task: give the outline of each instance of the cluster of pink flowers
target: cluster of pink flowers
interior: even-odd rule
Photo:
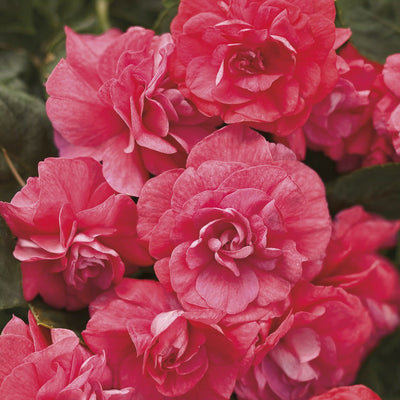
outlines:
[[[390,56],[384,66],[365,60],[348,42],[350,30],[336,29],[334,0],[182,0],[170,33],[159,36],[150,30],[135,26],[123,33],[114,28],[98,36],[76,34],[67,27],[67,58],[60,61],[47,81],[47,112],[52,122],[60,157],[47,159],[39,164],[39,177],[31,178],[10,203],[0,202],[0,212],[18,241],[13,255],[21,262],[23,291],[27,302],[39,295],[52,307],[75,311],[89,306],[90,318],[82,335],[85,348],[71,330],[40,328],[31,313],[28,325],[14,317],[0,335],[0,395],[1,399],[164,400],[228,400],[234,392],[239,400],[337,400],[341,399],[380,400],[370,389],[353,383],[362,361],[381,339],[400,325],[400,278],[394,266],[378,250],[394,245],[400,224],[366,212],[360,205],[342,211],[331,220],[323,182],[315,171],[300,161],[307,147],[321,151],[336,161],[340,171],[400,159],[400,55]],[[142,271],[155,271],[156,280],[138,279]],[[270,143],[256,130],[271,134],[280,143]]]

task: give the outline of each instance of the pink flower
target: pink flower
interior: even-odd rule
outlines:
[[[295,288],[292,292],[293,308],[290,312],[294,319],[289,330],[267,354],[258,365],[253,366],[246,375],[238,382],[235,390],[240,400],[287,400],[291,399],[302,400],[308,399],[313,395],[321,393],[335,386],[349,384],[353,381],[362,359],[366,353],[366,344],[370,337],[372,325],[368,313],[358,298],[349,294],[342,289],[333,287],[320,287],[304,282]]]
[[[38,327],[33,316],[29,313],[29,327],[20,319],[15,317],[6,325],[0,337],[0,357],[2,364],[0,371],[0,399],[5,400],[27,399],[56,400],[78,399],[83,400],[133,400],[133,388],[118,390],[111,389],[111,374],[105,362],[104,355],[93,355],[85,348],[79,344],[79,338],[71,331],[64,329],[51,329],[51,338],[45,330]]]
[[[360,167],[384,163],[397,158],[389,139],[380,135],[375,131],[372,120],[373,111],[378,98],[376,87],[376,80],[382,69],[381,65],[370,61],[361,56],[349,42],[339,53],[337,64],[340,77],[333,91],[320,102],[313,107],[310,117],[302,129],[307,141],[307,146],[314,150],[321,150],[329,157],[337,162],[337,166],[340,171],[349,171]]]
[[[336,55],[333,47],[335,39],[335,8],[333,0],[300,1],[296,0],[231,0],[194,2],[190,0],[182,0],[176,17],[171,24],[171,32],[177,44],[177,56],[172,70],[182,92],[196,104],[200,111],[208,115],[220,115],[226,123],[245,122],[258,129],[275,133],[280,136],[287,136],[306,121],[312,105],[326,96],[336,83],[337,73],[335,65]]]
[[[396,236],[400,228],[400,221],[389,221],[379,216],[367,213],[359,205],[338,213],[334,222],[332,237],[327,249],[327,254],[321,274],[313,281],[320,285],[331,285],[339,287],[359,297],[369,311],[374,324],[374,334],[370,344],[372,348],[377,341],[395,329],[400,324],[400,277],[395,267],[386,258],[379,254],[378,250],[396,245]]]
[[[143,399],[160,400],[168,399],[185,400],[196,400],[200,399],[215,400],[229,399],[234,387],[238,369],[238,362],[235,349],[217,326],[208,324],[215,322],[216,317],[215,313],[190,313],[182,310],[173,294],[167,292],[159,282],[127,279],[97,298],[90,306],[91,318],[83,334],[85,341],[93,351],[100,352],[104,349],[113,372],[114,386],[124,387],[132,384]]]
[[[313,396],[310,400],[382,400],[379,396],[370,389],[362,385],[354,385],[352,386],[347,386],[334,388],[322,394],[317,396]]]
[[[375,127],[381,135],[385,135],[391,138],[394,148],[398,156],[400,156],[400,82],[400,54],[393,54],[387,58],[382,73],[380,83],[380,87],[382,91],[382,96],[375,108],[373,119]]]
[[[286,300],[294,284],[303,277],[309,280],[319,272],[331,230],[323,184],[315,172],[295,159],[295,155],[283,146],[269,143],[260,135],[248,128],[238,125],[230,125],[211,135],[195,146],[189,156],[186,170],[176,169],[160,175],[147,182],[142,191],[138,206],[139,219],[138,228],[139,237],[149,241],[150,254],[157,259],[155,266],[156,273],[161,282],[175,292],[186,310],[206,309],[217,310],[228,316],[247,320],[249,315],[261,310],[261,315],[271,312]]]
[[[169,78],[168,71],[171,53],[175,50],[170,34],[156,36],[153,31],[138,27],[133,27],[123,34],[114,28],[99,36],[80,35],[67,28],[67,58],[60,61],[48,79],[46,87],[50,97],[47,102],[47,112],[54,126],[56,143],[60,150],[60,155],[69,157],[90,156],[103,162],[103,173],[110,185],[119,192],[137,196],[143,184],[151,174],[157,174],[168,169],[183,166],[188,152],[195,143],[214,130],[217,122],[203,116],[186,100]]]
[[[16,194],[10,203],[0,202],[0,212],[18,240],[14,253],[15,257],[21,261],[22,281],[25,298],[29,301],[39,294],[49,304],[58,308],[77,309],[85,307],[101,292],[120,280],[126,271],[131,274],[138,266],[150,265],[152,261],[147,252],[138,240],[136,232],[136,206],[129,196],[115,193],[104,179],[100,163],[88,158],[74,159],[50,158],[39,164],[39,178],[29,178],[26,186]]]
[[[315,150],[323,150],[326,155],[337,161],[350,157],[366,158],[376,134],[372,125],[372,117],[373,103],[371,103],[371,95],[374,82],[382,67],[363,58],[351,44],[347,44],[344,49],[339,52],[338,67],[340,78],[332,92],[322,101],[314,106],[307,122],[303,127],[309,146]]]

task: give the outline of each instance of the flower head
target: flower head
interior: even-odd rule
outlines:
[[[175,47],[170,34],[155,35],[153,31],[138,27],[131,27],[125,34],[113,29],[99,36],[77,34],[67,27],[67,58],[60,61],[48,79],[46,87],[50,97],[47,102],[47,112],[55,130],[55,139],[61,155],[69,157],[90,156],[103,162],[103,173],[110,185],[119,192],[138,196],[143,183],[148,179],[150,174],[157,174],[168,169],[183,166],[188,152],[196,142],[214,130],[217,122],[201,115],[190,102],[186,100],[169,78],[170,57]]]
[[[2,367],[0,371],[0,397],[4,400],[27,399],[58,400],[76,399],[85,400],[134,400],[132,387],[119,390],[111,389],[111,376],[110,371],[106,364],[104,355],[93,355],[83,346],[79,344],[79,339],[73,332],[66,329],[52,329],[50,333],[38,327],[33,315],[29,313],[29,326],[15,316],[7,325],[0,336],[0,355],[2,362]]]
[[[329,0],[308,1],[288,0],[232,0],[216,1],[208,0],[201,3],[194,3],[190,0],[182,0],[178,12],[171,26],[171,32],[177,44],[177,55],[174,59],[174,77],[183,93],[194,102],[205,115],[220,115],[226,123],[246,123],[253,127],[285,137],[306,121],[312,105],[324,97],[333,87],[337,81],[336,56],[333,48],[335,37],[335,4]]]
[[[133,272],[139,266],[151,265],[152,260],[137,238],[136,229],[137,214],[136,205],[129,196],[118,194],[109,186],[102,175],[101,166],[97,161],[87,158],[73,159],[51,158],[39,163],[39,177],[29,179],[26,186],[14,196],[10,203],[0,202],[0,212],[18,240],[14,255],[21,263],[24,294],[28,301],[40,294],[47,303],[55,307],[72,310],[85,307],[100,293],[119,281],[125,273]]]
[[[139,214],[138,231],[140,237],[148,241],[151,255],[157,259],[155,269],[160,281],[175,292],[185,309],[209,309],[221,311],[226,315],[243,315],[246,319],[246,310],[251,307],[262,309],[264,314],[268,307],[275,307],[286,299],[293,285],[302,278],[310,279],[319,272],[331,230],[324,189],[321,181],[312,170],[296,160],[294,154],[282,145],[270,144],[254,131],[242,126],[227,126],[196,145],[190,154],[186,170],[172,170],[152,179],[144,186],[138,205]]]

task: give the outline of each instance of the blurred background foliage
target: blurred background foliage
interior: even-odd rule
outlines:
[[[139,25],[154,30],[159,34],[169,31],[170,22],[177,13],[179,0],[0,0],[0,200],[8,202],[21,187],[10,168],[10,163],[14,166],[24,181],[37,173],[37,163],[48,156],[57,156],[52,137],[52,128],[45,111],[46,94],[44,84],[55,65],[65,54],[65,24],[80,33],[100,34],[111,27],[117,27],[124,31],[130,26]],[[327,185],[328,200],[332,214],[346,207],[361,203],[367,210],[378,213],[392,219],[400,218],[400,165],[396,164],[367,168],[341,177],[336,173],[333,162],[320,153],[308,152],[306,162],[319,173]],[[400,52],[400,0],[337,0],[337,26],[351,27],[353,34],[351,41],[363,55],[373,60],[383,63],[388,55]],[[52,309],[39,300],[26,304],[22,295],[19,262],[12,257],[15,241],[4,222],[0,218],[0,329],[6,324],[13,314],[26,319],[28,306],[42,325],[53,327],[68,327],[78,332],[84,327],[88,317],[87,309],[77,314]],[[357,380],[375,390],[385,400],[400,400],[400,330],[384,340],[365,362]],[[394,250],[386,254],[400,267],[400,245]]]

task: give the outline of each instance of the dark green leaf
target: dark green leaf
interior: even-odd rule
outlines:
[[[361,383],[369,387],[380,395],[383,400],[398,400],[400,397],[400,362],[400,332],[398,329],[395,333],[385,338],[363,364],[357,379],[357,383]]]
[[[27,34],[31,35],[35,33],[35,28],[33,24],[33,9],[31,0],[0,0],[0,32],[15,33],[20,33]]]
[[[0,20],[5,19],[9,19],[12,26],[26,25],[28,29],[16,29],[10,30],[0,29],[0,47],[12,49],[19,48],[23,48],[29,51],[38,66],[53,54],[53,49],[65,38],[64,31],[64,26],[67,25],[76,31],[80,32],[95,33],[100,33],[109,26],[102,27],[102,24],[107,17],[107,9],[102,8],[102,13],[98,13],[98,9],[97,4],[105,2],[109,0],[90,0],[86,1],[78,0],[30,0],[12,1],[0,0],[0,5],[3,4],[3,11],[0,7]],[[13,17],[15,10],[14,3],[19,4],[25,10],[18,19]]]
[[[28,304],[39,325],[49,328],[64,328],[72,330],[79,335],[84,330],[89,319],[89,314],[87,309],[75,312],[70,312],[63,310],[54,309],[46,304],[40,299],[38,298]]]
[[[144,1],[122,0],[112,0],[109,11],[110,15],[111,24],[125,31],[128,27],[136,25],[142,26],[149,29],[153,27],[154,22],[159,14],[164,9],[161,0],[148,0]]]
[[[52,128],[46,114],[44,103],[40,100],[23,92],[10,90],[5,87],[0,85],[0,147],[5,148],[12,162],[20,174],[24,179],[37,173],[37,163],[46,157],[55,154],[52,136]],[[0,154],[0,183],[4,183],[15,179],[4,159],[3,154]]]
[[[180,2],[180,0],[163,0],[162,2],[165,8],[159,15],[155,23],[154,24],[153,28],[156,32],[160,34],[162,33],[169,32],[171,23],[174,17],[176,16]]]
[[[0,84],[2,84],[17,90],[27,90],[27,86],[24,81],[28,71],[30,70],[31,66],[28,53],[22,50],[9,50],[7,51],[0,51]]]
[[[3,219],[0,216],[0,310],[20,306],[26,303],[25,302],[22,292],[21,279],[21,274],[19,262],[13,257],[12,253],[15,246],[15,241],[10,232]]]
[[[304,161],[306,164],[316,171],[324,182],[328,182],[338,177],[338,173],[336,169],[336,165],[334,161],[326,156],[321,152],[312,151],[308,149],[306,154],[306,158]]]
[[[164,6],[166,9],[178,7],[180,3],[180,0],[162,0],[162,2]]]
[[[388,55],[400,52],[400,1],[396,0],[336,0],[339,17],[343,26],[351,28],[353,33],[351,40],[357,49],[369,59],[383,63]]]
[[[400,218],[400,164],[387,164],[361,169],[341,177],[327,187],[327,191],[328,203],[333,214],[343,209],[358,204],[362,205],[367,211],[377,213],[387,218],[392,219]]]

